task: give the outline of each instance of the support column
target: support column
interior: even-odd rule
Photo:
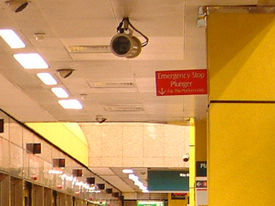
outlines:
[[[210,100],[208,138],[208,156],[209,206],[244,206],[275,205],[273,185],[275,170],[274,164],[275,160],[275,57],[275,8],[269,7],[243,8],[237,7],[220,8],[216,7],[209,10],[207,34],[208,40],[209,96]]]
[[[189,204],[190,206],[194,206],[196,205],[195,200],[195,181],[196,171],[195,164],[196,166],[195,160],[196,156],[195,155],[195,148],[196,144],[195,131],[195,122],[193,118],[191,118],[190,121],[190,140],[189,144],[190,148],[189,155],[190,156],[189,161]]]

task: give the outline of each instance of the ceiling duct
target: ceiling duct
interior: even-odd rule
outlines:
[[[140,112],[144,111],[144,109],[142,105],[138,104],[121,104],[117,105],[106,105],[104,106],[104,110],[108,112]]]
[[[71,45],[67,47],[66,47],[68,51],[68,52],[73,53],[111,53],[111,50],[109,45]]]
[[[135,87],[135,83],[132,81],[122,81],[118,82],[120,81],[105,82],[101,81],[103,82],[90,82],[88,83],[91,88],[133,88]]]

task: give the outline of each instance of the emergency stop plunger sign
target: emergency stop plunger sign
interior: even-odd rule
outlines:
[[[205,69],[200,69],[198,70],[188,70],[160,71],[156,71],[156,92],[157,96],[183,95],[190,95],[207,94],[207,70]]]

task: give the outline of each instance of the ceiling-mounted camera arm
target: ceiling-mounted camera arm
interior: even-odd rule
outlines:
[[[129,26],[135,31],[141,35],[145,40],[141,45],[143,47],[147,45],[149,41],[149,38],[133,26],[130,21],[128,17],[124,17],[117,28],[117,32],[122,33],[124,33],[124,31],[127,31],[129,27]]]

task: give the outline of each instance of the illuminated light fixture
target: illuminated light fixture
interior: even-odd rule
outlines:
[[[131,169],[123,169],[122,172],[126,174],[132,174],[133,172],[133,170]]]
[[[46,85],[56,85],[57,83],[56,79],[49,73],[38,73],[37,75],[40,80]]]
[[[74,99],[69,99],[67,100],[59,100],[58,103],[65,109],[82,109],[83,107],[82,105],[78,100]]]
[[[143,185],[142,185],[138,187],[142,190],[146,190],[148,188]]]
[[[128,178],[134,181],[137,181],[138,179],[138,177],[137,176],[133,174],[129,174]]]
[[[147,189],[141,191],[144,193],[149,193],[149,190]]]
[[[13,30],[9,29],[0,29],[0,35],[10,47],[10,48],[14,49],[21,48],[25,48],[25,44],[24,43],[20,38]]]
[[[49,170],[48,173],[51,174],[59,174],[59,175],[63,174],[63,171],[57,170]]]
[[[140,188],[141,187],[143,187],[143,183],[139,181],[135,181],[134,184]]]
[[[51,88],[51,91],[59,98],[68,98],[69,96],[67,92],[65,91],[66,90],[60,87],[53,87],[55,88]]]
[[[189,173],[180,173],[179,176],[182,177],[189,177]]]
[[[42,57],[37,53],[18,53],[13,55],[16,60],[26,69],[45,69],[49,67],[48,65]]]

